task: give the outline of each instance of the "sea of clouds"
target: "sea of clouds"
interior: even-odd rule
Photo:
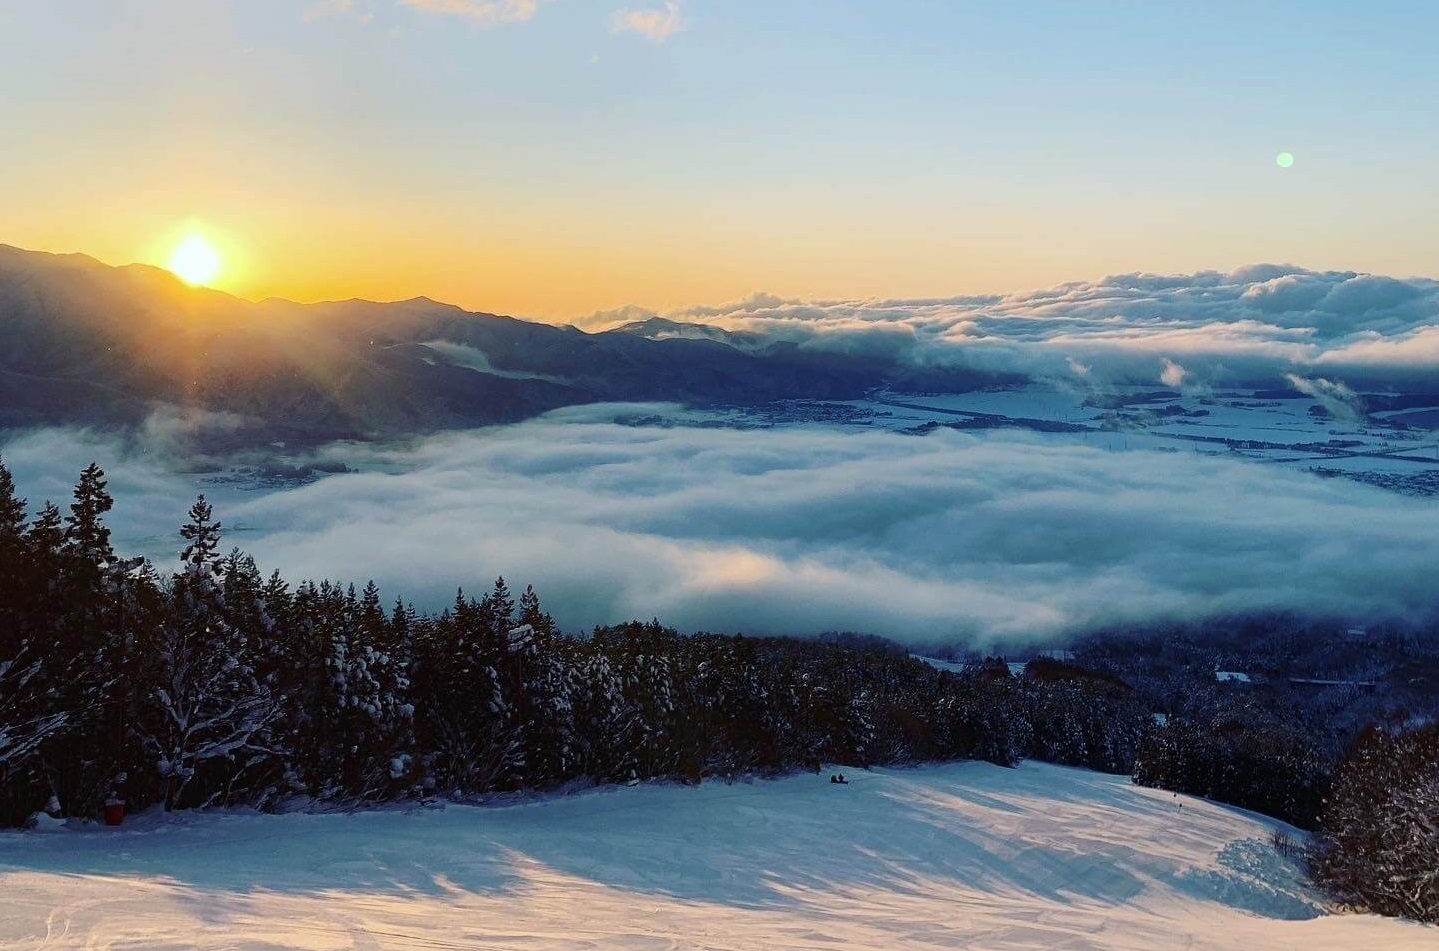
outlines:
[[[291,578],[376,579],[387,593],[435,609],[451,601],[458,585],[477,593],[501,572],[515,585],[532,583],[567,630],[651,615],[684,629],[802,634],[833,630],[869,631],[904,638],[1047,638],[1098,624],[1145,622],[1262,609],[1366,619],[1428,616],[1436,605],[1433,570],[1439,506],[1354,483],[1193,453],[1114,452],[1017,433],[903,435],[799,428],[762,431],[633,427],[613,421],[637,407],[601,406],[561,411],[521,425],[440,435],[399,446],[331,446],[321,454],[360,469],[297,487],[258,491],[178,472],[176,459],[81,431],[44,429],[12,438],[0,451],[31,501],[66,500],[78,469],[95,458],[107,469],[118,501],[112,517],[120,547],[172,559],[188,500],[201,488],[211,496],[233,542]]]
[[[781,339],[812,349],[885,356],[918,365],[961,365],[1064,382],[1157,382],[1194,391],[1235,381],[1346,378],[1399,385],[1430,384],[1439,368],[1439,281],[1336,271],[1319,272],[1286,265],[1257,265],[1226,273],[1207,272],[1185,275],[1125,274],[1018,294],[911,300],[796,301],[765,294],[719,306],[694,307],[666,314],[675,321],[701,323],[746,335],[740,340],[759,347]],[[650,310],[630,309],[598,313],[581,323],[598,329],[654,315]]]
[[[235,543],[290,578],[376,579],[388,593],[433,609],[449,603],[459,585],[477,593],[501,572],[515,584],[533,583],[567,629],[655,615],[683,629],[785,633],[857,630],[915,639],[1047,638],[1097,625],[1157,622],[1256,609],[1365,620],[1429,617],[1439,599],[1432,580],[1439,505],[1350,482],[1194,453],[1111,452],[1035,434],[938,431],[927,436],[798,428],[758,431],[626,427],[615,419],[666,408],[599,406],[558,412],[517,426],[443,434],[398,445],[331,445],[312,459],[357,469],[298,487],[262,488],[188,472],[185,446],[194,432],[235,425],[228,415],[163,410],[127,442],[90,432],[49,428],[10,437],[0,451],[31,501],[66,500],[79,468],[94,459],[107,468],[118,502],[112,517],[120,547],[168,564],[178,546],[177,527],[197,490],[211,496]],[[960,365],[1024,374],[1062,387],[1101,388],[1111,382],[1155,382],[1196,394],[1242,378],[1287,383],[1345,417],[1363,412],[1359,388],[1433,389],[1439,367],[1439,282],[1266,265],[1231,272],[1173,276],[1126,274],[1023,294],[927,300],[793,301],[767,295],[667,315],[724,329],[738,346],[762,347],[781,339],[805,348],[885,356],[918,366]],[[589,320],[594,327],[652,316],[631,308]]]

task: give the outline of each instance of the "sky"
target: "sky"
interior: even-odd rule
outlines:
[[[1439,72],[1433,53],[1439,6],[1424,0],[1165,3],[968,2],[960,0],[153,0],[0,0],[0,242],[42,250],[87,252],[109,263],[165,263],[175,245],[197,231],[221,251],[216,287],[247,297],[399,299],[423,295],[481,310],[563,321],[631,303],[659,310],[741,298],[758,290],[807,299],[917,297],[1013,291],[1122,272],[1224,270],[1264,261],[1412,276],[1439,271]]]

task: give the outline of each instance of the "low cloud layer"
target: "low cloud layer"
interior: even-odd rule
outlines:
[[[717,307],[694,307],[664,316],[758,335],[760,344],[780,339],[818,350],[873,353],[922,365],[958,365],[1058,379],[1086,379],[1090,382],[1161,382],[1198,388],[1261,377],[1277,381],[1290,372],[1304,378],[1349,376],[1409,383],[1429,380],[1439,367],[1439,282],[1346,272],[1316,272],[1289,266],[1259,265],[1227,273],[1205,272],[1189,275],[1124,274],[1022,294],[911,300],[800,301],[763,294]],[[629,322],[648,315],[631,308],[585,320],[592,327]]]
[[[1111,452],[1010,434],[935,433],[927,437],[807,430],[745,431],[628,427],[610,422],[623,407],[589,407],[506,428],[444,435],[401,447],[334,446],[326,452],[365,469],[296,488],[264,492],[205,485],[235,542],[290,577],[375,578],[387,591],[429,607],[444,606],[458,584],[476,592],[501,572],[516,583],[532,582],[567,629],[654,615],[685,629],[787,633],[858,629],[904,638],[1045,638],[1090,626],[1270,608],[1365,619],[1427,616],[1434,608],[1433,556],[1439,513],[1434,504],[1343,481],[1187,453]],[[4,456],[32,501],[65,497],[77,469],[94,457],[108,468],[119,500],[113,516],[121,542],[156,554],[175,550],[173,533],[200,481],[96,438],[49,430],[3,446]]]

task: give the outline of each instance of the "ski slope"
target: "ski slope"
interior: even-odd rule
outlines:
[[[1330,915],[1267,841],[1274,822],[1196,800],[1132,786],[1126,779],[1034,763],[1014,770],[966,763],[912,770],[849,771],[849,787],[807,774],[766,783],[608,789],[502,807],[459,807],[337,815],[196,814],[140,817],[119,828],[0,834],[0,947],[168,949],[537,949],[560,948],[889,949],[893,948],[1064,949],[1414,949],[1439,947],[1439,930],[1370,916]]]

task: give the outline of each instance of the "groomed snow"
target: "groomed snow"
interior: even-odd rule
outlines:
[[[1330,915],[1267,841],[1273,822],[1196,800],[1132,786],[1127,779],[1033,763],[1015,770],[965,763],[913,770],[847,771],[848,787],[809,774],[770,782],[610,789],[510,806],[283,817],[225,814],[139,817],[123,828],[0,834],[0,945],[6,948],[261,949],[825,948],[1130,949],[1414,949],[1439,947],[1439,930],[1370,916]]]

